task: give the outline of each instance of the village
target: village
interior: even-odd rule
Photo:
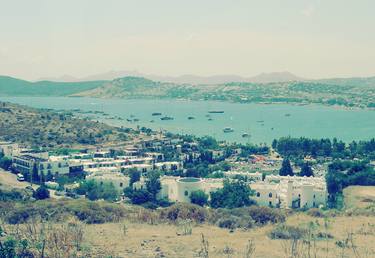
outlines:
[[[159,199],[165,199],[171,202],[178,202],[191,203],[191,193],[202,190],[209,197],[211,193],[223,188],[224,181],[239,181],[244,182],[253,190],[251,198],[259,205],[280,208],[302,208],[325,207],[327,200],[327,189],[325,179],[326,167],[309,157],[305,158],[313,165],[314,176],[285,176],[278,175],[283,159],[280,155],[271,148],[260,148],[252,155],[242,146],[238,146],[224,142],[210,146],[210,138],[199,140],[176,136],[167,136],[163,134],[154,133],[150,136],[138,141],[131,141],[115,147],[97,146],[91,149],[59,152],[31,149],[14,142],[0,142],[0,152],[12,162],[10,169],[17,177],[18,181],[27,181],[31,184],[42,184],[54,191],[56,196],[71,198],[85,198],[85,196],[77,194],[75,190],[85,181],[93,181],[100,185],[109,185],[118,195],[117,201],[127,201],[123,191],[130,187],[135,190],[143,189],[146,185],[147,177],[158,172],[161,188],[155,196]],[[203,169],[210,172],[198,173],[194,170],[202,170],[202,163],[207,165]],[[135,182],[131,178],[133,173],[138,173],[139,177]],[[294,167],[294,171],[298,171],[299,167]],[[61,183],[61,178],[68,182]]]

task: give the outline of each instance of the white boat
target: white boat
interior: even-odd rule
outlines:
[[[223,129],[224,134],[225,133],[229,133],[234,132],[234,129],[230,127],[227,127]]]

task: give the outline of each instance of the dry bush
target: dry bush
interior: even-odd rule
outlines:
[[[11,237],[16,243],[14,252],[20,257],[41,257],[62,258],[79,257],[82,253],[81,249],[84,239],[85,225],[81,222],[76,220],[75,218],[71,218],[68,222],[56,224],[57,223],[51,223],[47,221],[41,222],[41,218],[32,218],[27,223],[14,225],[8,228],[8,237]],[[28,256],[24,255],[28,252]]]
[[[209,217],[208,211],[204,208],[200,206],[192,204],[182,203],[178,203],[166,208],[160,210],[160,218],[166,221],[171,222],[175,222],[178,220],[185,220],[189,219],[196,223],[202,223],[208,220],[208,215]]]
[[[284,222],[286,218],[285,214],[283,214],[281,210],[270,208],[268,207],[252,206],[248,208],[248,212],[251,218],[258,224],[263,225],[269,223],[275,223]]]
[[[286,225],[284,224],[280,224],[273,228],[269,234],[269,237],[272,239],[304,239],[307,234],[307,230],[304,228],[293,226]]]
[[[193,224],[192,226],[192,221],[188,219],[189,220],[181,220],[177,222],[177,230],[176,234],[180,236],[180,235],[184,236],[186,235],[190,235],[192,234]]]
[[[320,209],[316,208],[311,208],[313,209],[309,209],[307,212],[308,215],[313,217],[324,218],[326,216],[324,212]]]

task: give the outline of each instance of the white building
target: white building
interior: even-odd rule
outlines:
[[[163,176],[160,180],[162,188],[159,193],[158,198],[166,198],[171,201],[178,202],[185,202],[190,203],[190,196],[192,192],[200,190],[204,191],[208,196],[212,192],[223,187],[223,179],[212,179],[194,178],[190,177],[184,178],[168,176]]]
[[[31,175],[34,169],[37,169],[38,175],[45,174],[43,175],[51,174],[55,176],[64,174],[68,174],[70,172],[68,160],[56,157],[43,158],[38,155],[21,155],[19,156],[14,156],[12,159],[14,168],[17,172],[22,173],[29,173]]]
[[[154,164],[154,168],[157,170],[166,171],[171,171],[180,170],[184,167],[183,166],[182,162],[176,161],[171,161],[167,162],[158,162]]]
[[[0,153],[7,157],[11,157],[19,154],[20,149],[17,143],[7,142],[0,142]]]
[[[287,208],[312,208],[326,205],[327,193],[325,178],[319,177],[297,177],[269,175],[261,182],[257,182],[250,184],[251,189],[256,190],[255,199],[259,205]]]
[[[106,173],[98,174],[100,173],[96,173],[90,175],[86,177],[86,180],[93,180],[99,184],[108,184],[112,183],[116,190],[120,193],[122,193],[124,189],[125,188],[129,186],[130,178],[120,173]]]

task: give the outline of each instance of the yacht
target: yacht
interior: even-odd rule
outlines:
[[[160,118],[162,120],[174,120],[174,118],[173,117],[165,116]]]
[[[224,134],[225,133],[229,133],[234,132],[234,129],[230,127],[227,127],[223,129]]]

